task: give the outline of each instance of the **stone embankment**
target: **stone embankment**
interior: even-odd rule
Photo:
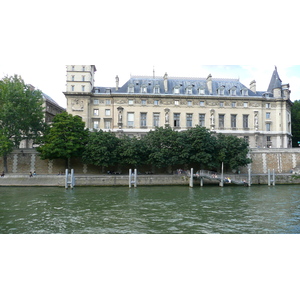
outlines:
[[[65,175],[40,175],[29,177],[29,175],[19,174],[6,174],[5,176],[0,178],[0,186],[52,186],[65,187]],[[129,175],[89,175],[75,174],[75,186],[129,186]],[[137,182],[137,186],[181,185],[189,186],[189,177],[185,175],[138,175]],[[275,180],[276,184],[300,184],[300,178],[297,178],[291,174],[276,174]],[[258,184],[267,185],[268,183],[268,174],[252,174],[252,185],[260,185]],[[219,182],[207,179],[204,180],[204,185],[214,185],[218,186]],[[199,186],[199,179],[194,179],[194,187]]]

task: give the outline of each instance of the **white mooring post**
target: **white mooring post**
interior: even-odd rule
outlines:
[[[190,180],[189,187],[193,187],[193,168],[191,168],[190,175]]]
[[[134,187],[137,187],[137,169],[134,169],[134,173],[132,173],[132,169],[129,169],[129,188],[131,188],[133,183]]]
[[[252,186],[251,185],[251,169],[249,166],[248,171],[248,187]]]
[[[224,165],[222,161],[221,170],[221,180],[219,186],[222,187],[224,186]]]
[[[272,185],[275,186],[275,170],[273,168],[273,180]]]
[[[74,169],[71,169],[70,180],[69,178],[69,174],[68,169],[66,169],[65,174],[65,186],[66,190],[70,185],[70,188],[74,189],[72,188],[75,186],[75,182]]]
[[[271,184],[270,171],[270,169],[268,169],[268,186],[272,185]]]

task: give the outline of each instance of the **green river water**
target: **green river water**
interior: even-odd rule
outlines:
[[[157,186],[132,188],[124,187],[76,187],[72,190],[56,187],[0,187],[0,233],[5,234],[13,233],[17,234],[48,234],[52,233],[69,234],[101,234],[105,233],[114,234],[199,234],[232,233],[236,234],[245,233],[284,233],[289,234],[300,233],[300,187],[296,185],[278,185],[274,187],[262,186],[251,186],[250,188],[241,186],[227,186],[223,188],[212,186],[196,187],[192,188],[179,186]]]

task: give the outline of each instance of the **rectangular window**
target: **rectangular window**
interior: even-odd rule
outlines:
[[[266,123],[266,131],[271,131],[271,124],[270,123]]]
[[[224,129],[225,115],[223,114],[219,114],[219,127],[220,129]]]
[[[71,91],[74,91],[75,90],[75,86],[73,84],[71,87]]]
[[[95,116],[99,116],[99,109],[94,109],[93,112],[94,117]]]
[[[266,119],[270,119],[270,112],[266,112]]]
[[[157,106],[159,105],[159,100],[154,100],[154,105]]]
[[[234,129],[237,127],[237,122],[236,124],[237,116],[238,115],[231,115],[231,128]]]
[[[270,103],[266,103],[266,108],[271,108],[271,107]]]
[[[72,71],[75,71],[75,66],[72,66]]]
[[[231,105],[232,107],[236,107],[236,102],[232,102]]]
[[[159,122],[160,114],[158,113],[153,113],[153,126],[155,127],[159,127]]]
[[[128,101],[128,105],[133,105],[134,104],[134,100],[130,99]]]
[[[82,81],[85,81],[85,76],[82,76]]]
[[[205,127],[205,114],[199,114],[199,126]]]
[[[180,113],[174,113],[174,127],[180,127]]]
[[[104,123],[105,129],[111,129],[111,121],[109,120],[105,120]]]
[[[247,108],[248,106],[248,102],[244,102],[244,105],[243,103],[244,108]]]
[[[99,127],[99,121],[95,121],[97,120],[93,121],[93,127],[94,129],[98,129]]]
[[[248,125],[249,121],[248,123],[249,118],[249,115],[243,115],[243,128],[249,128],[249,123]]]
[[[93,102],[94,105],[98,105],[99,104],[99,100],[98,99],[94,99]]]
[[[158,94],[159,92],[159,87],[155,87],[154,89],[154,93]]]
[[[224,107],[224,102],[220,102],[219,105],[220,103],[220,107]]]
[[[179,90],[180,92],[179,87],[175,87],[174,90],[174,94],[179,94]]]
[[[82,66],[82,71],[85,71],[85,66]]]
[[[86,91],[85,90],[85,86],[83,84],[82,88],[82,92]]]
[[[111,113],[110,109],[105,109],[105,116],[110,116],[111,114]]]
[[[75,76],[73,74],[72,76],[72,81],[76,80],[75,79]]]
[[[190,106],[192,106],[192,101],[187,101],[187,105]]]
[[[144,98],[143,100],[142,98],[141,103],[143,106],[147,105],[147,102]]]
[[[201,107],[204,107],[205,105],[204,101],[200,101],[199,104]]]
[[[110,99],[106,99],[106,105],[111,105],[111,100]]]
[[[134,125],[134,113],[128,113],[127,116],[127,126],[129,127],[133,127]]]
[[[140,116],[140,126],[142,127],[146,127],[147,125],[147,121],[146,123],[147,117],[147,113],[141,113]]]
[[[186,114],[186,127],[192,127],[192,120],[193,114]]]
[[[205,90],[203,89],[199,89],[199,93],[200,95],[204,95],[205,94]]]
[[[267,136],[267,147],[270,148],[272,147],[272,143],[271,136]]]
[[[175,100],[174,103],[175,105],[179,105],[179,100]]]

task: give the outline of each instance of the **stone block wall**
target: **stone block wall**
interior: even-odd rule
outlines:
[[[252,160],[251,169],[253,174],[267,174],[268,169],[273,170],[278,174],[290,173],[292,169],[300,174],[300,149],[296,148],[284,149],[272,149],[251,149],[250,153]],[[38,174],[56,175],[63,172],[64,174],[66,167],[66,162],[60,159],[50,160],[41,160],[35,149],[20,149],[12,152],[8,157],[8,172],[11,174],[27,174],[34,171]],[[85,165],[78,159],[73,159],[70,164],[74,170],[75,174],[99,174],[106,173],[107,170],[120,171],[117,166],[106,169],[91,165]],[[3,158],[0,156],[0,170],[2,173],[3,165]],[[247,167],[245,167],[240,169],[241,173],[247,173]],[[164,173],[164,170],[156,170],[155,174]],[[123,173],[128,173],[128,168],[124,168]]]

